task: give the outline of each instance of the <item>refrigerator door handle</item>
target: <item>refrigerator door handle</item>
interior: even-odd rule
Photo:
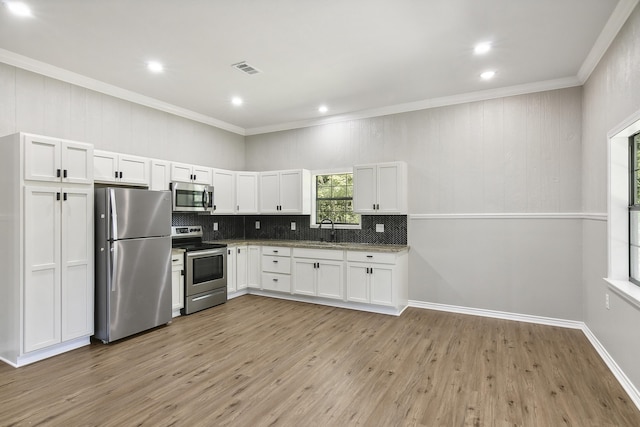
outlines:
[[[110,250],[111,264],[111,268],[107,269],[109,276],[109,280],[111,284],[111,291],[114,292],[116,291],[116,282],[115,277],[117,272],[118,264],[118,258],[117,245],[112,243]]]
[[[117,214],[116,199],[115,195],[115,191],[112,187],[109,190],[109,196],[110,216],[112,232],[110,238],[114,240],[118,239]]]

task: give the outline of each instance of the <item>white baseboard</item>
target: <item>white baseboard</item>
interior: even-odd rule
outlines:
[[[604,346],[599,341],[585,323],[582,330],[584,334],[598,353],[633,402],[640,410],[640,393],[635,386],[626,375],[615,361],[609,354]]]
[[[442,304],[425,302],[414,300],[409,300],[409,306],[419,308],[450,312],[454,313],[501,319],[568,328],[581,330],[623,388],[637,408],[640,409],[640,393],[634,385],[584,322],[514,313]]]
[[[577,321],[529,315],[491,310],[466,307],[434,303],[425,302],[413,300],[409,300],[409,306],[414,307],[463,314],[517,321],[576,329],[581,329],[585,326],[583,322]]]
[[[352,302],[346,302],[338,300],[318,298],[319,297],[310,297],[302,295],[294,295],[272,291],[268,291],[256,289],[250,289],[248,294],[262,296],[300,302],[309,303],[340,308],[371,312],[381,314],[397,316],[400,316],[407,306],[405,306],[398,310],[392,307],[387,307],[376,305],[364,304]]]
[[[15,362],[2,357],[0,357],[0,360],[16,368],[20,367],[54,356],[79,348],[90,344],[90,336],[85,336],[63,343],[52,346],[44,349],[31,352],[22,356],[18,356]]]

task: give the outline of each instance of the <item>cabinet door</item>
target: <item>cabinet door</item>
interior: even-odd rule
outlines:
[[[369,303],[369,281],[368,266],[365,264],[351,263],[347,263],[347,300],[356,302]]]
[[[202,166],[194,166],[192,167],[194,177],[193,182],[208,185],[212,185],[212,172],[211,168],[206,167]]]
[[[166,161],[156,160],[151,160],[151,174],[150,185],[149,189],[158,191],[165,190],[169,190],[169,185],[171,180],[170,175],[170,163]]]
[[[280,213],[279,207],[280,205],[279,176],[279,172],[264,172],[260,174],[260,196],[259,200],[260,208],[260,213]]]
[[[188,182],[186,183],[192,182],[192,166],[187,164],[177,163],[173,162],[171,165],[171,181],[182,182]]]
[[[93,161],[94,168],[93,166],[94,181],[107,182],[112,183],[118,180],[115,175],[118,170],[118,155],[115,153],[94,150]]]
[[[62,168],[61,159],[60,141],[49,138],[27,135],[24,140],[25,160],[25,180],[48,181],[59,182],[61,179]]]
[[[248,261],[248,254],[246,246],[240,246],[236,248],[236,290],[246,289],[248,285],[247,267]]]
[[[293,293],[298,294],[314,296],[316,295],[315,285],[316,277],[316,261],[312,259],[300,258],[294,258],[293,281]]]
[[[370,275],[370,302],[373,304],[387,305],[394,306],[393,272],[393,267],[385,266],[381,266],[374,264],[372,267],[372,272]]]
[[[303,181],[302,176],[302,171],[282,171],[280,174],[280,187],[279,191],[280,199],[280,213],[297,214],[301,214],[303,210],[303,202],[302,198],[303,194],[302,189],[302,185]]]
[[[60,301],[60,266],[61,256],[60,233],[61,203],[58,199],[60,192],[60,188],[42,188],[26,186],[25,191],[25,209],[24,213],[25,235],[24,305],[23,310],[24,333],[23,349],[25,353],[43,348],[61,342],[60,313],[61,306]]]
[[[214,200],[214,214],[233,214],[235,211],[235,172],[226,170],[214,169],[213,172]]]
[[[236,179],[236,213],[247,214],[258,213],[258,173],[254,172],[237,172]]]
[[[236,273],[236,261],[237,257],[235,247],[227,248],[227,293],[235,292],[237,288]]]
[[[316,269],[317,273],[317,295],[321,297],[339,299],[343,299],[344,295],[343,262],[322,261],[318,261],[319,267]]]
[[[397,164],[384,164],[378,166],[377,174],[378,200],[379,207],[376,212],[382,214],[389,213],[398,213],[403,210],[402,203],[403,185],[401,165]]]
[[[375,213],[375,204],[377,203],[376,190],[376,165],[364,165],[354,167],[353,208],[354,212],[361,213]]]
[[[61,332],[63,341],[93,334],[94,324],[94,283],[93,254],[93,189],[86,189],[62,188],[61,249]]]
[[[248,287],[253,288],[260,288],[260,274],[261,270],[260,259],[260,246],[248,246],[247,274]]]
[[[93,150],[92,145],[72,142],[63,142],[61,146],[62,178],[63,182],[82,184],[91,184],[93,181]]]
[[[172,269],[172,311],[176,312],[182,308],[184,303],[183,298],[183,291],[181,293],[181,288],[183,289],[183,280],[182,271],[181,267],[176,269]]]
[[[137,185],[148,186],[149,184],[150,170],[149,172],[150,162],[148,158],[125,155],[119,155],[118,171],[121,172],[120,182]]]

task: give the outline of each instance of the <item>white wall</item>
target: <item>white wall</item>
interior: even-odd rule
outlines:
[[[640,5],[634,11],[584,86],[583,117],[583,164],[582,177],[583,204],[585,212],[607,212],[607,134],[640,108]],[[585,221],[583,227],[583,265],[584,321],[636,387],[640,388],[640,310],[610,290],[602,278],[607,275],[607,223],[602,221]],[[605,309],[605,292],[610,294],[610,310]]]
[[[244,166],[244,137],[233,133],[116,98],[5,64],[0,62],[0,136],[22,131],[92,143],[98,149],[217,167],[242,170]]]
[[[581,211],[581,88],[570,88],[327,125],[246,137],[246,168],[258,170],[305,167],[311,169],[325,169],[370,162],[405,160],[409,166],[409,189],[410,299],[421,301],[513,312],[575,320],[581,319],[581,218],[545,219],[534,215],[544,213],[575,213]],[[474,214],[534,213],[533,217],[513,219],[473,219],[463,215]],[[427,217],[438,213],[445,218]],[[451,215],[464,214],[453,219]]]

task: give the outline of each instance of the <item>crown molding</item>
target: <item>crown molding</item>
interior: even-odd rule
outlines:
[[[619,0],[619,1],[589,53],[585,59],[577,74],[577,77],[583,85],[590,76],[627,20],[640,0]]]
[[[75,73],[4,49],[0,49],[0,62],[72,84],[135,103],[162,111],[191,120],[209,125],[241,135],[245,136],[245,129],[235,125],[153,98]]]
[[[377,117],[414,111],[492,99],[571,87],[583,85],[576,76],[558,79],[472,92],[457,95],[435,98],[365,110],[339,115],[330,116],[325,118],[305,120],[245,129],[245,135],[254,135],[308,127],[336,123],[345,121]]]

